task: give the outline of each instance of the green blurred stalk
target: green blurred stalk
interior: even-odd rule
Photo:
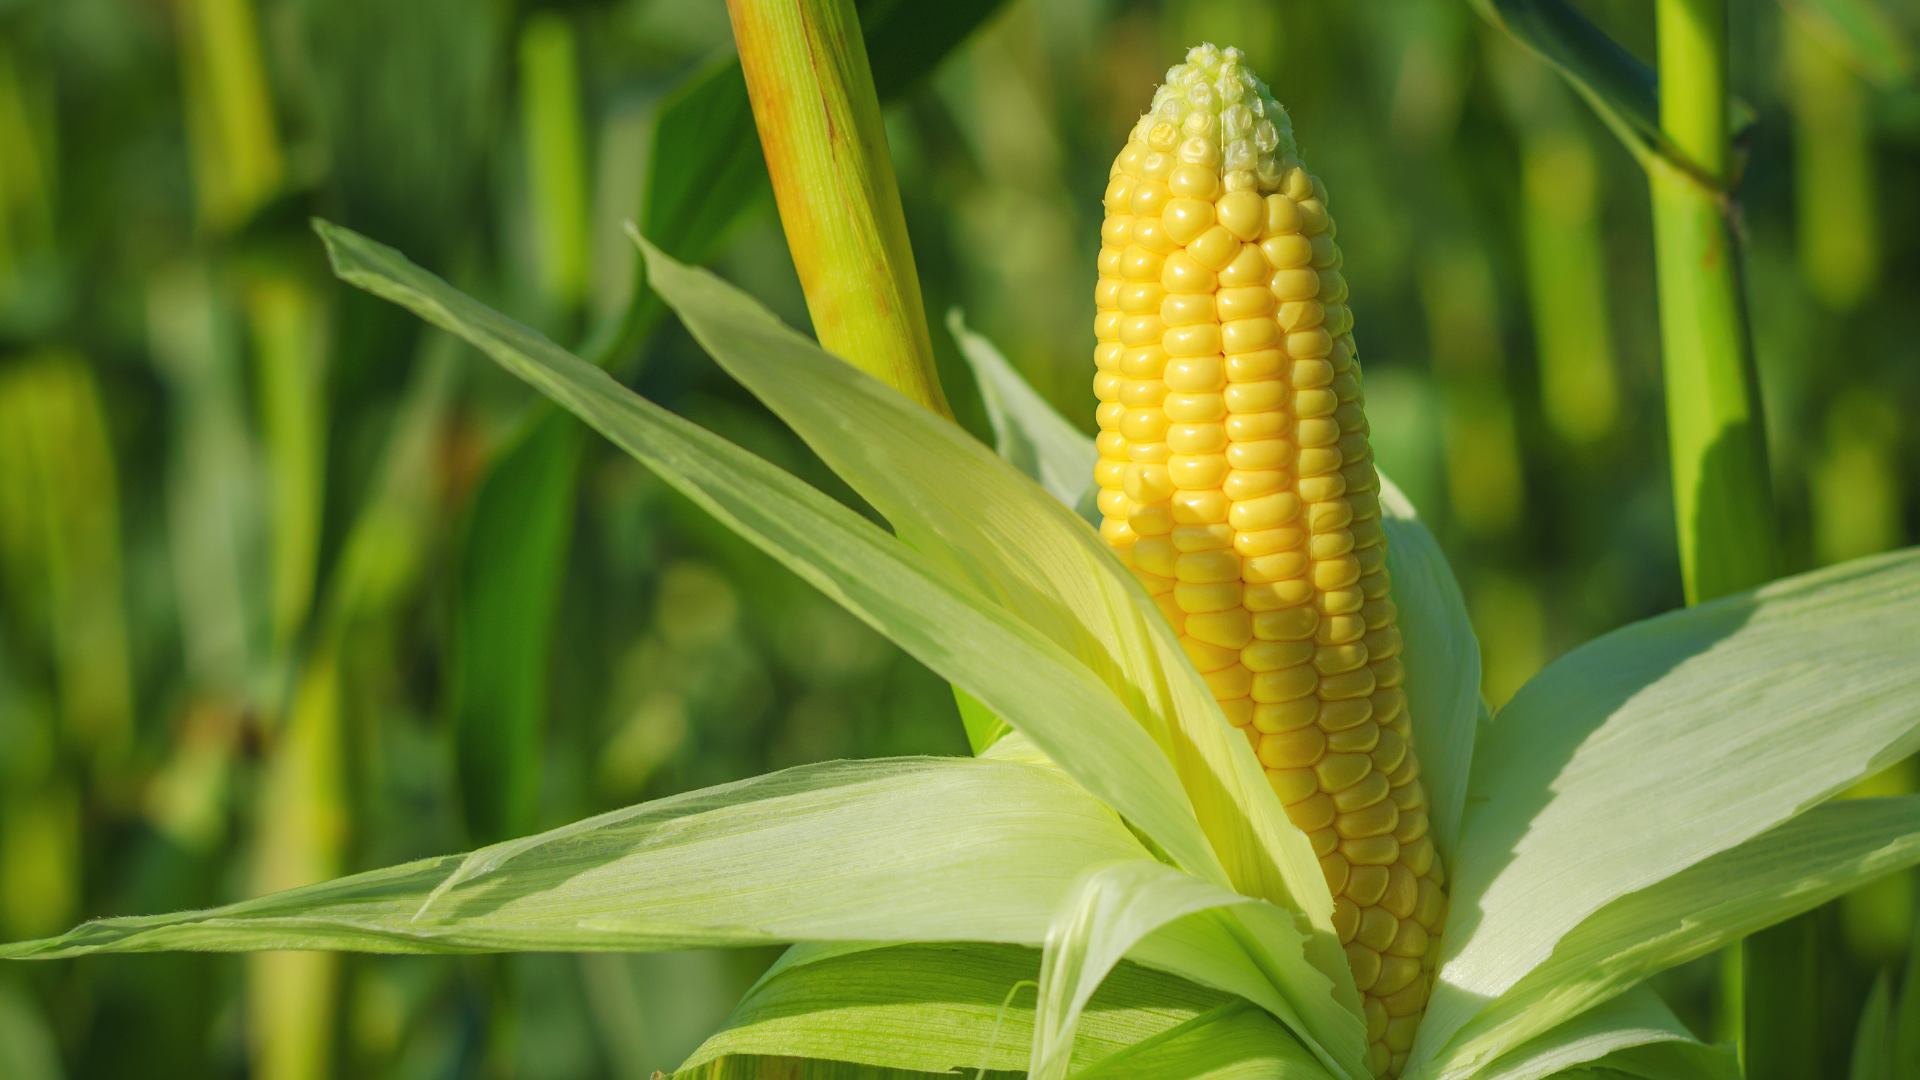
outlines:
[[[251,0],[173,0],[182,54],[181,66],[196,201],[201,225],[219,233],[241,224],[281,187],[284,163],[274,123],[273,105],[261,52],[259,32]]]
[[[1645,158],[1652,193],[1672,475],[1682,572],[1688,603],[1698,603],[1762,584],[1775,576],[1777,539],[1758,382],[1747,324],[1737,248],[1726,215],[1729,160],[1726,0],[1657,0],[1660,115],[1663,134],[1717,187],[1710,187],[1654,154]]]
[[[340,874],[347,831],[338,656],[330,642],[308,659],[270,756],[261,789],[254,853],[253,892],[260,895],[327,880]],[[252,1075],[260,1080],[323,1080],[331,1075],[333,1021],[338,978],[338,956],[322,952],[268,952],[247,957],[248,1024]]]
[[[1593,443],[1615,430],[1619,416],[1606,282],[1606,263],[1596,196],[1596,169],[1592,149],[1586,137],[1570,124],[1538,125],[1524,131],[1521,145],[1525,240],[1543,408],[1549,423],[1561,437],[1575,444]]]
[[[1664,155],[1643,155],[1652,195],[1672,483],[1683,584],[1689,605],[1764,584],[1777,573],[1777,537],[1758,378],[1749,332],[1737,249],[1728,219],[1729,143],[1728,35],[1725,0],[1656,0],[1661,132],[1714,187],[1676,167]],[[1723,959],[1719,1028],[1737,1028],[1743,1061],[1775,1056],[1772,1042],[1806,1035],[1791,1013],[1768,1008],[1772,993],[1797,975],[1772,969],[1780,958],[1743,943],[1740,956]]]
[[[1827,409],[1825,450],[1809,470],[1815,560],[1827,565],[1886,551],[1903,545],[1903,489],[1900,473],[1901,416],[1894,402],[1864,386],[1851,386],[1836,394]]]
[[[32,119],[27,82],[10,51],[0,46],[0,302],[17,283],[21,257],[51,242],[55,186],[50,171],[55,163],[42,149]]]
[[[1801,273],[1812,294],[1832,310],[1844,311],[1853,309],[1870,293],[1878,279],[1879,262],[1868,91],[1862,79],[1827,45],[1813,37],[1795,17],[1781,18],[1781,57],[1787,100],[1793,118],[1796,222]]]
[[[1819,981],[1820,948],[1816,914],[1810,912],[1752,935],[1745,941],[1744,1022],[1742,1057],[1746,1080],[1810,1080],[1826,1073],[1818,1019],[1823,1009]]]
[[[820,344],[943,416],[952,416],[937,375],[918,279],[865,43],[852,0],[729,0],[728,6],[756,122],[784,229]]]
[[[194,694],[237,705],[251,696],[256,669],[255,619],[260,590],[256,579],[257,497],[251,467],[256,451],[249,433],[241,393],[244,382],[233,339],[231,312],[203,264],[189,263],[160,270],[151,280],[146,295],[150,346],[155,366],[169,385],[174,443],[167,466],[169,548],[187,675]]]
[[[319,297],[306,282],[291,276],[269,276],[250,283],[245,300],[253,338],[258,411],[270,485],[271,522],[270,569],[272,638],[277,654],[288,648],[304,623],[311,604],[319,545],[325,469],[324,314]]]
[[[1512,402],[1505,383],[1505,360],[1495,283],[1484,251],[1468,237],[1443,238],[1421,260],[1418,283],[1425,311],[1434,373],[1439,387],[1449,509],[1459,526],[1474,537],[1489,538],[1507,534],[1520,522],[1524,499],[1524,478]]]
[[[0,931],[15,941],[55,931],[71,922],[79,910],[82,888],[82,826],[79,800],[71,782],[60,776],[25,777],[9,774],[6,792],[0,795]]]
[[[576,38],[573,24],[558,13],[540,12],[527,18],[518,42],[521,116],[537,287],[544,301],[569,312],[585,300],[589,277],[588,201]]]
[[[53,352],[10,367],[0,379],[0,516],[0,578],[31,625],[43,630],[57,688],[62,742],[98,766],[112,763],[127,751],[132,739],[133,707],[123,589],[118,489],[111,442],[92,372],[81,357]]]

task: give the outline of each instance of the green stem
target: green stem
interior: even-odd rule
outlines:
[[[880,109],[853,0],[729,0],[729,10],[756,122],[788,243],[805,293],[818,340],[826,348],[944,416],[951,416],[937,377],[926,319]]]
[[[1673,484],[1681,564],[1689,604],[1757,586],[1776,575],[1775,524],[1759,389],[1747,325],[1737,247],[1720,198],[1658,157],[1648,159],[1654,219]],[[1726,185],[1728,153],[1727,34],[1725,0],[1657,0],[1661,129],[1682,153],[1718,184]]]

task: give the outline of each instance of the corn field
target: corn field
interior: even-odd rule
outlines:
[[[1920,1080],[1920,460],[1920,239],[1920,10],[1901,0],[691,0],[0,0],[0,1079],[545,1080],[982,1077],[1345,1080]]]

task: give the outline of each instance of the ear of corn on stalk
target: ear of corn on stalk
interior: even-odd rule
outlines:
[[[1289,119],[1237,50],[1202,45],[1171,71],[1113,164],[1106,193],[1096,301],[1099,502],[1102,534],[1148,587],[1233,725],[1245,732],[1291,819],[1311,838],[1336,901],[1334,920],[1363,999],[1374,1074],[1399,1075],[1427,1001],[1447,902],[1402,688],[1401,642],[1385,564],[1385,541],[1342,266],[1324,185],[1300,166]]]

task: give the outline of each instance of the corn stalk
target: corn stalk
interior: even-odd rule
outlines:
[[[783,226],[820,344],[940,414],[951,416],[935,370],[930,336],[879,105],[859,22],[852,0],[781,0],[769,3],[729,0],[729,9],[752,106]]]
[[[1690,605],[1764,583],[1777,573],[1775,524],[1761,406],[1739,263],[1735,168],[1730,143],[1725,0],[1659,0],[1657,75],[1562,0],[1470,0],[1479,13],[1551,64],[1611,128],[1648,174],[1652,194],[1672,475],[1682,576]]]
[[[1655,156],[1647,161],[1653,204],[1672,473],[1683,577],[1689,603],[1712,599],[1766,582],[1776,574],[1775,526],[1759,389],[1742,287],[1738,246],[1733,231],[1729,158],[1726,9],[1724,0],[1659,0],[1658,9],[1661,132],[1697,167],[1692,173]]]

